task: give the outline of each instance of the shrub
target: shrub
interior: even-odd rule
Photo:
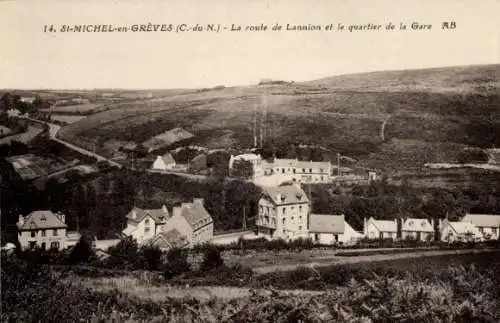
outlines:
[[[109,248],[109,253],[112,258],[108,261],[111,265],[118,266],[130,269],[134,269],[137,267],[139,258],[138,251],[138,244],[136,240],[131,237],[127,237],[119,242],[116,246]]]
[[[200,268],[201,271],[205,271],[217,268],[223,265],[223,259],[222,259],[220,250],[214,246],[208,245],[206,245],[203,252],[203,261]]]
[[[160,269],[162,262],[162,252],[158,247],[152,246],[144,246],[140,249],[141,267],[142,269],[151,270],[156,270]]]
[[[87,263],[91,261],[95,256],[91,245],[88,240],[84,237],[81,237],[79,241],[72,250],[69,256],[69,260],[70,264],[75,264],[85,262],[83,263]]]
[[[164,275],[165,279],[170,279],[174,277],[184,273],[189,272],[190,266],[187,260],[187,254],[185,250],[176,247],[169,250],[167,254],[167,263],[164,269]]]

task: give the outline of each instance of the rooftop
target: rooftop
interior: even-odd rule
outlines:
[[[191,203],[182,203],[181,208],[182,208],[181,212],[181,216],[185,218],[188,223],[193,227],[201,221],[206,219],[210,221],[213,221],[211,216],[206,210],[201,199],[196,199]]]
[[[462,222],[467,222],[472,223],[477,226],[480,227],[500,227],[500,215],[486,214],[468,214],[470,213],[466,214],[462,220]]]
[[[167,208],[153,209],[143,209],[136,207],[134,207],[126,216],[127,219],[137,223],[139,223],[145,218],[150,215],[156,223],[163,223],[168,219],[169,215],[168,210],[165,209]]]
[[[286,186],[270,187],[266,187],[264,190],[265,194],[273,201],[273,203],[278,205],[285,204],[309,203],[309,200],[306,194],[302,189],[295,185],[284,185]]]
[[[67,228],[67,226],[62,219],[62,215],[55,215],[52,211],[48,210],[38,210],[32,212],[25,217],[22,218],[22,221],[19,221],[17,224],[19,230],[25,230],[46,229],[63,228]]]
[[[155,246],[162,248],[170,248],[174,247],[181,248],[189,244],[187,240],[176,228],[173,229],[166,232],[161,232],[151,239],[151,243]]]
[[[372,218],[370,218],[370,219],[377,229],[382,232],[397,232],[397,226],[396,221],[390,220],[376,220]]]
[[[403,223],[402,226],[402,230],[405,231],[416,231],[433,232],[434,230],[431,223],[426,219],[411,218],[407,218]]]

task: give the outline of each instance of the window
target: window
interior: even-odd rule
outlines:
[[[294,173],[296,173],[296,169],[294,167],[293,172]]]
[[[312,169],[309,169],[309,172],[312,173]]]
[[[42,237],[45,237],[46,235],[46,230],[42,230],[41,233]]]
[[[58,234],[57,229],[53,229],[53,236],[57,236]]]
[[[282,172],[283,173],[285,173],[285,169],[283,167]]]
[[[291,210],[294,210],[294,206],[291,206]]]
[[[292,222],[294,219],[293,215],[291,218]]]
[[[31,249],[35,249],[36,245],[36,242],[35,241],[31,241],[29,244],[29,248]]]
[[[285,222],[285,218],[282,219],[282,223],[284,226]]]
[[[46,244],[44,241],[41,245],[41,248],[44,250],[46,250]]]
[[[300,229],[298,230],[302,230],[302,226],[297,227]]]
[[[286,207],[283,207],[282,210],[282,211],[284,215],[286,211]]]
[[[36,237],[36,232],[35,231],[31,231],[31,236],[32,238]]]
[[[302,211],[302,207],[303,206],[299,205],[299,211]]]
[[[60,242],[55,241],[57,242],[51,242],[51,249],[59,249],[60,244],[58,243]]]
[[[492,234],[495,235],[497,234],[497,228],[492,228]]]
[[[149,225],[150,222],[149,219],[146,219],[145,222],[146,225]]]
[[[145,233],[150,232],[150,228],[149,227],[145,227],[144,231]]]
[[[303,172],[305,173],[305,168],[303,168],[302,171]]]
[[[484,228],[483,227],[479,227],[479,231],[480,233],[484,233]]]
[[[324,169],[323,171],[323,168],[320,168],[320,172],[323,173]]]

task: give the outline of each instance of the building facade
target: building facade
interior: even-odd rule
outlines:
[[[354,243],[363,237],[362,233],[356,231],[346,222],[343,214],[338,215],[320,214],[313,214],[311,213],[309,217],[309,238],[315,243],[324,245],[345,244],[349,244]]]
[[[176,163],[172,156],[173,155],[166,153],[168,154],[166,154],[162,156],[157,156],[156,160],[153,162],[152,169],[155,170],[169,170],[173,169],[176,165]]]
[[[143,209],[135,207],[126,215],[127,223],[127,227],[121,232],[126,236],[132,236],[139,244],[143,244],[154,237],[158,233],[162,231],[163,227],[169,218],[169,213],[166,207],[164,206],[160,209]]]
[[[332,179],[332,166],[330,162],[299,161],[298,159],[283,159],[275,158],[272,163],[264,162],[264,175],[273,175],[275,174],[283,176],[285,180],[290,180],[299,183],[329,183]]]
[[[434,232],[433,224],[426,219],[410,218],[406,218],[402,223],[402,239],[412,239],[422,241],[429,241],[433,240],[433,236]]]
[[[373,239],[384,239],[389,238],[395,240],[397,239],[397,224],[396,220],[377,220],[371,217],[367,220],[365,217],[364,222],[364,234],[366,238]]]
[[[205,208],[203,199],[199,198],[195,198],[192,203],[183,203],[179,206],[173,207],[172,217],[167,222],[163,228],[163,232],[167,232],[171,230],[176,229],[187,240],[189,248],[190,247],[208,242],[213,238],[213,233],[214,227],[212,218]]]
[[[480,241],[483,239],[481,234],[477,227],[473,224],[469,222],[455,222],[446,220],[440,221],[440,235],[442,241],[450,242],[454,242],[456,241],[461,242],[465,242]]]
[[[21,250],[34,249],[41,249],[45,250],[54,249],[61,250],[67,248],[68,237],[67,226],[65,222],[65,215],[61,213],[54,213],[48,210],[39,210],[30,213],[30,214],[24,217],[21,214],[17,223],[18,233],[18,239]],[[76,234],[72,233],[73,237]]]
[[[256,218],[256,224],[258,232],[267,236],[272,239],[280,238],[286,240],[290,240],[302,237],[304,238],[308,236],[308,220],[310,208],[310,202],[304,191],[297,185],[286,185],[288,186],[270,187],[266,188],[258,204],[258,214]]]
[[[462,220],[462,222],[466,222],[474,224],[478,230],[485,239],[498,239],[500,234],[500,215],[484,214],[473,214],[467,213]]]

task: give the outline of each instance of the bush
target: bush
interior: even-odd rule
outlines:
[[[152,270],[159,270],[162,264],[162,252],[158,247],[152,246],[142,246],[139,252],[141,260],[141,269]]]
[[[211,245],[206,245],[203,252],[203,261],[200,268],[201,271],[207,271],[218,268],[224,264],[223,259],[222,259],[220,250],[216,247]]]
[[[137,269],[139,260],[138,248],[138,244],[136,240],[131,237],[127,237],[119,242],[116,246],[109,248],[109,255],[112,257],[107,261],[111,265],[117,266],[129,269]]]
[[[70,264],[87,263],[91,261],[92,261],[95,256],[91,245],[88,240],[84,237],[81,237],[79,241],[72,250],[69,256],[69,260]]]
[[[167,263],[164,269],[164,275],[165,279],[170,279],[174,277],[184,273],[189,272],[190,266],[187,260],[187,252],[184,250],[176,247],[169,250],[167,254]]]

